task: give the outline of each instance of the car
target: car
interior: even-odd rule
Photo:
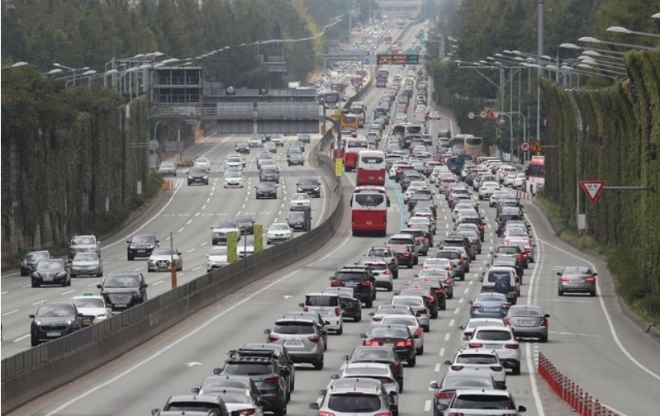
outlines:
[[[296,184],[296,192],[301,193],[306,193],[313,197],[320,198],[321,196],[321,182],[316,178],[301,178]]]
[[[137,257],[149,257],[154,249],[159,246],[159,241],[155,235],[151,234],[136,234],[131,237],[131,239],[127,240],[127,259],[130,261]]]
[[[366,267],[356,267],[343,267],[329,277],[332,287],[348,287],[353,288],[355,297],[365,304],[366,308],[371,308],[376,297],[375,277],[370,269]]]
[[[237,240],[240,241],[242,236],[239,226],[234,220],[219,220],[211,227],[212,233],[212,245],[227,245],[228,241],[228,236],[233,233],[237,235]]]
[[[264,333],[267,337],[267,342],[277,343],[286,347],[292,359],[295,363],[308,363],[313,365],[316,370],[322,370],[324,366],[324,360],[325,342],[321,332],[314,320],[302,318],[282,318],[275,321],[273,329],[266,329]]]
[[[249,142],[242,142],[236,144],[235,149],[236,152],[242,154],[250,154],[251,151],[250,148],[251,147]]]
[[[413,268],[415,264],[416,253],[416,249],[414,245],[396,244],[387,244],[386,247],[396,256],[397,264],[400,266],[405,266],[409,269]]]
[[[413,228],[419,225],[428,227],[432,235],[436,235],[436,226],[435,221],[432,221],[432,217],[426,216],[417,215],[413,215],[406,224],[408,228]],[[431,242],[428,244],[433,245],[433,243]]]
[[[398,404],[398,394],[400,389],[395,377],[389,365],[384,363],[362,362],[350,362],[344,365],[339,378],[344,379],[350,378],[357,379],[373,379],[381,381],[386,393],[392,398],[392,402]]]
[[[71,277],[68,273],[65,261],[62,259],[45,259],[38,262],[34,271],[31,275],[31,285],[33,288],[37,288],[43,285],[52,285],[71,286]]]
[[[517,173],[515,177],[512,182],[512,188],[517,189],[523,189],[526,179],[526,175],[523,173]]]
[[[227,170],[241,170],[244,168],[245,164],[244,160],[239,156],[241,155],[238,155],[234,156],[228,156],[226,157],[224,163],[226,171]]]
[[[389,396],[381,381],[369,378],[348,378],[344,379],[333,379],[329,385],[328,388],[320,391],[321,397],[318,401],[309,403],[309,408],[315,411],[319,415],[326,415],[345,416],[358,414],[371,415],[387,415],[398,416],[398,407],[394,402],[391,396]]]
[[[80,315],[81,313],[81,325],[86,326],[103,321],[112,316],[111,308],[107,305],[103,297],[88,292],[80,296],[75,296],[70,299],[70,302],[76,306]]]
[[[502,257],[493,257],[491,261],[491,267],[511,267],[515,269],[517,273],[517,277],[520,285],[523,285],[523,280],[524,266],[520,264],[519,260],[514,257],[500,256]]]
[[[223,177],[224,184],[224,188],[230,188],[234,187],[243,188],[244,184],[243,174],[239,171],[226,171]]]
[[[269,181],[260,181],[255,187],[255,195],[256,199],[269,198],[273,199],[277,199],[277,190],[278,186],[277,183]]]
[[[423,355],[424,351],[424,344],[423,329],[415,316],[407,315],[386,315],[377,323],[384,325],[406,325],[413,335],[413,340],[415,344],[417,355]]]
[[[28,276],[32,274],[36,268],[37,263],[41,260],[46,259],[50,259],[51,255],[49,251],[45,250],[35,251],[29,252],[25,255],[20,264],[20,276]]]
[[[516,406],[515,402],[511,393],[507,390],[469,389],[458,389],[445,410],[445,414],[452,415],[473,414],[477,415],[482,414],[486,414],[490,416],[516,416],[527,411],[526,406]]]
[[[437,319],[439,310],[443,307],[446,309],[446,305],[438,305],[438,303],[436,295],[431,284],[419,283],[414,279],[401,288],[401,289],[398,293],[399,296],[421,296],[428,313],[428,317],[432,319]],[[429,329],[428,325],[423,325],[427,333]],[[420,316],[420,321],[424,321],[424,318]]]
[[[226,405],[221,397],[217,395],[172,395],[167,400],[162,409],[156,408],[151,410],[151,416],[171,416],[184,414],[190,416],[214,415],[221,416],[231,416]]]
[[[282,135],[278,134],[271,134],[268,138],[270,141],[272,143],[278,147],[283,147],[284,145],[284,139]]]
[[[201,184],[208,185],[209,183],[208,175],[209,171],[205,169],[206,168],[193,166],[193,167],[189,169],[187,177],[187,185],[189,186],[193,184]]]
[[[354,297],[354,288],[337,286],[338,287],[327,287],[323,289],[323,293],[330,293],[337,294],[339,297],[340,305],[343,319],[349,318],[356,322],[361,322],[362,307],[361,302]]]
[[[102,260],[96,252],[78,252],[69,264],[69,273],[71,277],[76,277],[80,275],[93,275],[99,277],[103,276],[103,267]]]
[[[72,260],[77,253],[82,252],[95,252],[99,256],[101,256],[100,243],[94,235],[79,235],[73,237],[70,242],[69,246],[68,255],[68,259]]]
[[[312,226],[311,221],[311,209],[308,208],[304,210],[292,210],[288,212],[287,217],[287,224],[295,231],[310,231]]]
[[[268,151],[270,153],[277,153],[277,147],[274,143],[270,142],[266,142],[263,146],[264,150]]]
[[[153,250],[147,261],[147,272],[170,271],[172,270],[171,261],[175,262],[177,271],[182,271],[184,263],[182,253],[176,249],[160,247]]]
[[[211,170],[211,165],[210,160],[204,157],[199,157],[194,160],[193,167],[198,167],[204,169],[208,174]]]
[[[511,305],[505,294],[499,293],[487,292],[478,294],[475,300],[470,302],[471,307],[470,312],[470,318],[497,318],[501,319],[505,317],[509,311]]]
[[[500,184],[497,182],[485,181],[487,182],[482,183],[479,188],[478,195],[479,200],[490,199],[491,195],[497,191],[501,191]],[[490,206],[490,201],[489,204]]]
[[[454,247],[448,247],[445,249],[441,249],[437,251],[435,257],[449,260],[451,264],[453,273],[459,280],[464,281],[466,275],[469,271],[469,261],[464,259],[460,252],[454,249]]]
[[[218,389],[208,396],[215,396],[223,401],[230,416],[231,415],[243,415],[248,414],[254,416],[263,416],[264,412],[262,409],[267,403],[257,395],[253,395],[247,390],[240,388],[226,388],[222,389]],[[187,411],[183,413],[190,416],[190,411]],[[211,412],[206,414],[215,414]]]
[[[436,299],[436,302],[439,310],[446,310],[446,300],[449,298],[453,298],[453,280],[446,271],[433,271],[423,271],[413,277],[413,279],[409,280],[405,287],[418,286],[428,286],[431,290]]]
[[[597,272],[593,271],[590,267],[580,266],[570,266],[562,268],[562,271],[557,272],[558,280],[558,295],[562,296],[566,293],[587,293],[591,296],[596,296],[597,292],[596,280]]]
[[[350,355],[346,355],[343,357],[346,363],[378,363],[385,364],[389,366],[399,386],[399,393],[403,392],[404,388],[404,373],[402,364],[400,358],[396,353],[393,346],[370,345],[370,346],[359,345],[359,346],[354,347]]]
[[[362,257],[356,264],[356,265],[368,267],[372,272],[375,278],[375,284],[376,288],[383,288],[389,292],[393,291],[393,277],[388,264],[383,258],[375,257],[377,258]]]
[[[101,290],[101,295],[113,311],[122,311],[147,301],[147,284],[142,273],[138,272],[126,271],[128,272],[115,272],[107,274],[104,278],[101,284],[96,287]]]
[[[426,231],[419,228],[408,228],[400,230],[398,234],[406,234],[412,236],[417,248],[418,256],[427,256],[429,250],[431,238],[430,232],[427,226]]]
[[[416,364],[417,349],[414,340],[414,335],[406,325],[391,325],[375,324],[370,327],[367,332],[360,335],[363,340],[363,346],[376,346],[381,345],[393,347],[398,357],[403,361],[405,361],[408,367],[414,367]]]
[[[263,143],[264,139],[260,136],[252,136],[248,142],[249,147],[252,148],[258,148],[263,147]]]
[[[520,295],[519,278],[518,280],[516,269],[512,267],[492,266],[485,272],[483,272],[478,281],[482,282],[481,292],[495,292],[504,294],[509,302],[510,303],[515,305]]]
[[[471,338],[468,342],[468,349],[480,349],[495,350],[503,366],[512,370],[512,375],[520,375],[521,369],[521,354],[518,341],[517,341],[512,329],[508,327],[494,326],[480,326],[475,329]]]
[[[295,364],[290,356],[286,347],[282,345],[274,343],[249,343],[238,349],[230,351],[229,355],[238,355],[242,357],[258,357],[275,358],[278,363],[278,367],[283,370],[280,375],[286,380],[286,385],[288,393],[287,401],[290,401],[291,393],[295,387]]]
[[[308,311],[303,311],[297,310],[295,311],[289,311],[284,314],[281,318],[296,319],[306,319],[311,320],[314,322],[322,336],[324,341],[324,350],[327,350],[328,344],[328,332],[326,328],[326,323],[318,312]]]
[[[365,257],[378,257],[383,258],[388,265],[390,270],[392,274],[392,279],[398,279],[399,270],[398,263],[396,256],[392,249],[386,246],[371,246]]]
[[[324,321],[326,329],[334,332],[338,335],[343,334],[342,312],[339,295],[335,293],[314,292],[305,294],[305,301],[300,303],[299,306],[306,312],[315,312],[319,314]]]
[[[175,163],[174,162],[166,161],[162,161],[158,168],[158,173],[164,176],[168,176],[169,175],[173,176],[177,176],[177,167]]]
[[[294,235],[293,231],[287,223],[272,223],[268,228],[266,232],[266,239],[268,245],[289,241],[293,239]]]
[[[311,141],[311,136],[308,134],[299,134],[298,136],[298,140],[303,143],[310,143]]]
[[[264,151],[257,154],[256,159],[257,169],[261,169],[262,164],[275,163],[276,165],[276,162],[273,158],[273,157],[268,151]]]
[[[249,376],[233,375],[215,375],[207,376],[199,387],[195,387],[191,389],[191,393],[198,395],[210,394],[211,395],[215,392],[226,388],[237,389],[243,389],[248,394],[258,397],[260,396],[259,391],[254,381]],[[269,345],[267,344],[257,344],[260,345]]]
[[[217,247],[212,247],[206,255],[207,259],[207,264],[206,268],[208,273],[209,273],[216,269],[222,268],[228,264],[227,247],[225,246],[219,246]]]
[[[461,325],[457,327],[463,331],[463,336],[459,349],[468,349],[468,343],[472,336],[476,327],[483,326],[497,326],[504,327],[505,325],[503,319],[497,318],[470,318],[466,325]]]
[[[506,389],[506,373],[498,355],[495,350],[489,349],[477,349],[471,348],[469,349],[459,349],[452,360],[446,360],[444,363],[448,368],[447,374],[480,373],[484,372],[491,376],[495,382],[492,388],[501,389]]]
[[[396,295],[392,297],[390,304],[394,305],[405,306],[409,306],[412,310],[420,323],[424,332],[430,332],[430,314],[425,301],[421,295]]]
[[[304,166],[304,158],[302,153],[300,152],[292,152],[288,155],[287,160],[288,166]]]
[[[505,325],[511,328],[517,338],[537,338],[542,342],[547,342],[548,338],[548,319],[550,315],[545,313],[541,307],[533,305],[513,305],[509,310],[504,320]]]
[[[311,201],[310,196],[306,193],[295,193],[290,196],[290,210],[294,211],[297,210],[303,210],[311,207]]]
[[[430,383],[430,388],[435,390],[433,402],[433,416],[444,416],[444,412],[455,394],[457,390],[466,389],[498,389],[492,375],[486,372],[466,371],[468,372],[456,372],[448,373],[440,384],[433,382]]]
[[[237,224],[240,231],[242,235],[250,235],[254,234],[254,226],[255,222],[253,218],[250,214],[238,214],[234,216],[232,220]]]
[[[75,304],[68,302],[47,302],[40,305],[35,314],[28,315],[32,320],[30,334],[32,347],[48,341],[62,337],[78,330],[82,327],[81,320],[82,317]]]
[[[255,240],[254,235],[245,235],[241,237],[240,242],[237,246],[237,253],[239,258],[242,258],[253,255],[255,253],[254,240]]]
[[[442,249],[448,249],[457,247],[465,250],[469,255],[469,261],[475,260],[477,255],[477,251],[476,246],[469,238],[463,235],[455,233],[451,233],[441,242],[439,248]],[[469,269],[465,271],[469,272]]]

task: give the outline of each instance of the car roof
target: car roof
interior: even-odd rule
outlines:
[[[456,396],[465,394],[466,395],[477,395],[481,394],[496,395],[506,397],[511,397],[511,393],[507,390],[491,389],[457,389],[455,395]]]
[[[370,378],[343,378],[341,379],[337,379],[332,381],[327,392],[329,394],[343,394],[349,392],[355,392],[359,390],[368,394],[382,394],[382,381]]]
[[[276,319],[275,324],[290,323],[297,323],[313,325],[316,323],[314,320],[303,317],[300,318],[296,317],[289,317],[285,318]]]
[[[325,296],[338,297],[340,296],[336,293],[318,292],[309,292],[311,293],[306,293],[305,297],[306,296]]]

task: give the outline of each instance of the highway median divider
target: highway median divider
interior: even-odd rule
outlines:
[[[278,270],[303,259],[320,249],[331,239],[341,225],[346,207],[340,178],[335,177],[333,160],[319,151],[334,140],[330,129],[316,146],[312,156],[312,164],[324,170],[333,184],[324,196],[329,199],[329,217],[316,228],[288,242],[275,246],[188,282],[108,319],[63,337],[3,359],[1,367],[2,385],[2,413],[11,412],[24,404],[97,369],[165,331],[188,317],[236,291]]]

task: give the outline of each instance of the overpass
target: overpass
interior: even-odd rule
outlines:
[[[422,4],[422,0],[376,0],[381,10],[381,14],[390,18],[410,18],[414,19],[418,18],[421,12]]]

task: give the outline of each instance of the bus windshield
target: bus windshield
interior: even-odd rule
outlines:
[[[385,206],[386,198],[384,195],[377,193],[360,193],[354,195],[354,208],[358,207],[367,209],[372,208],[383,207]]]

